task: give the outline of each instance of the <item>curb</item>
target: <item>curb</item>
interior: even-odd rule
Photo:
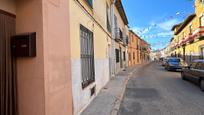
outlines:
[[[126,79],[124,84],[123,87],[121,94],[118,99],[116,99],[115,103],[110,115],[118,115],[118,112],[120,108],[121,103],[124,97],[124,94],[126,90],[127,84],[130,78],[136,70],[135,68],[131,73],[130,71],[130,73],[127,77],[127,79]]]

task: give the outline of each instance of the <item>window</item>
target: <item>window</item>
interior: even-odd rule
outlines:
[[[126,55],[124,54],[126,54],[124,50],[123,55],[123,60],[126,61]]]
[[[114,16],[115,28],[117,32],[118,30],[117,31],[118,27],[117,16],[115,14]]]
[[[135,53],[133,51],[133,60],[135,60]]]
[[[85,0],[90,7],[93,8],[93,1],[91,0]]]
[[[201,16],[200,19],[200,26],[204,26],[204,16]]]
[[[129,53],[129,61],[131,61],[131,53]]]
[[[204,58],[204,47],[201,48],[201,54],[203,60]]]
[[[192,25],[190,25],[189,28],[190,33],[192,33]]]
[[[111,31],[111,24],[110,26],[111,22],[110,19],[111,21],[110,16],[110,6],[109,8],[108,4],[106,4],[106,11],[107,9],[106,13],[107,17],[106,15],[107,19],[107,29],[110,33]]]
[[[94,59],[94,55],[93,34],[91,31],[84,27],[85,26],[80,25],[80,37],[81,53],[81,63],[82,79],[82,88],[84,88],[88,86],[90,84],[95,81],[95,74]]]
[[[119,49],[115,49],[116,59],[116,63],[120,62],[119,61]]]

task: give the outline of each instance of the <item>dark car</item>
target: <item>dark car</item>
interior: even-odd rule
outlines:
[[[195,83],[200,85],[201,90],[204,91],[204,60],[197,60],[193,62],[189,67],[182,70],[181,75],[182,79],[185,80],[189,80]]]
[[[168,58],[165,65],[165,69],[169,71],[172,70],[177,71],[178,70],[182,70],[182,68],[184,68],[188,66],[186,62],[180,58],[170,57],[172,58]]]

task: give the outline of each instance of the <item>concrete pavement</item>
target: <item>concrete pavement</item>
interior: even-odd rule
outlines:
[[[117,115],[123,95],[125,91],[126,85],[130,77],[138,68],[142,66],[143,65],[139,65],[134,67],[128,68],[127,67],[126,71],[122,71],[117,74],[116,77],[112,78],[109,83],[105,86],[97,96],[90,104],[81,114],[82,115]]]
[[[180,72],[170,72],[165,70],[162,66],[157,63],[151,63],[149,64],[144,66],[140,68],[133,74],[128,83],[127,86],[121,106],[120,105],[119,115],[204,115],[204,92],[200,91],[200,88],[194,84],[188,81],[185,81],[181,79]]]

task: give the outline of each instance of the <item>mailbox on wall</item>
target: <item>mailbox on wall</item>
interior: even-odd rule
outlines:
[[[12,37],[12,41],[11,44],[12,48],[12,52],[13,56],[18,57],[36,57],[36,34],[34,31],[33,33],[29,33],[16,35]]]

